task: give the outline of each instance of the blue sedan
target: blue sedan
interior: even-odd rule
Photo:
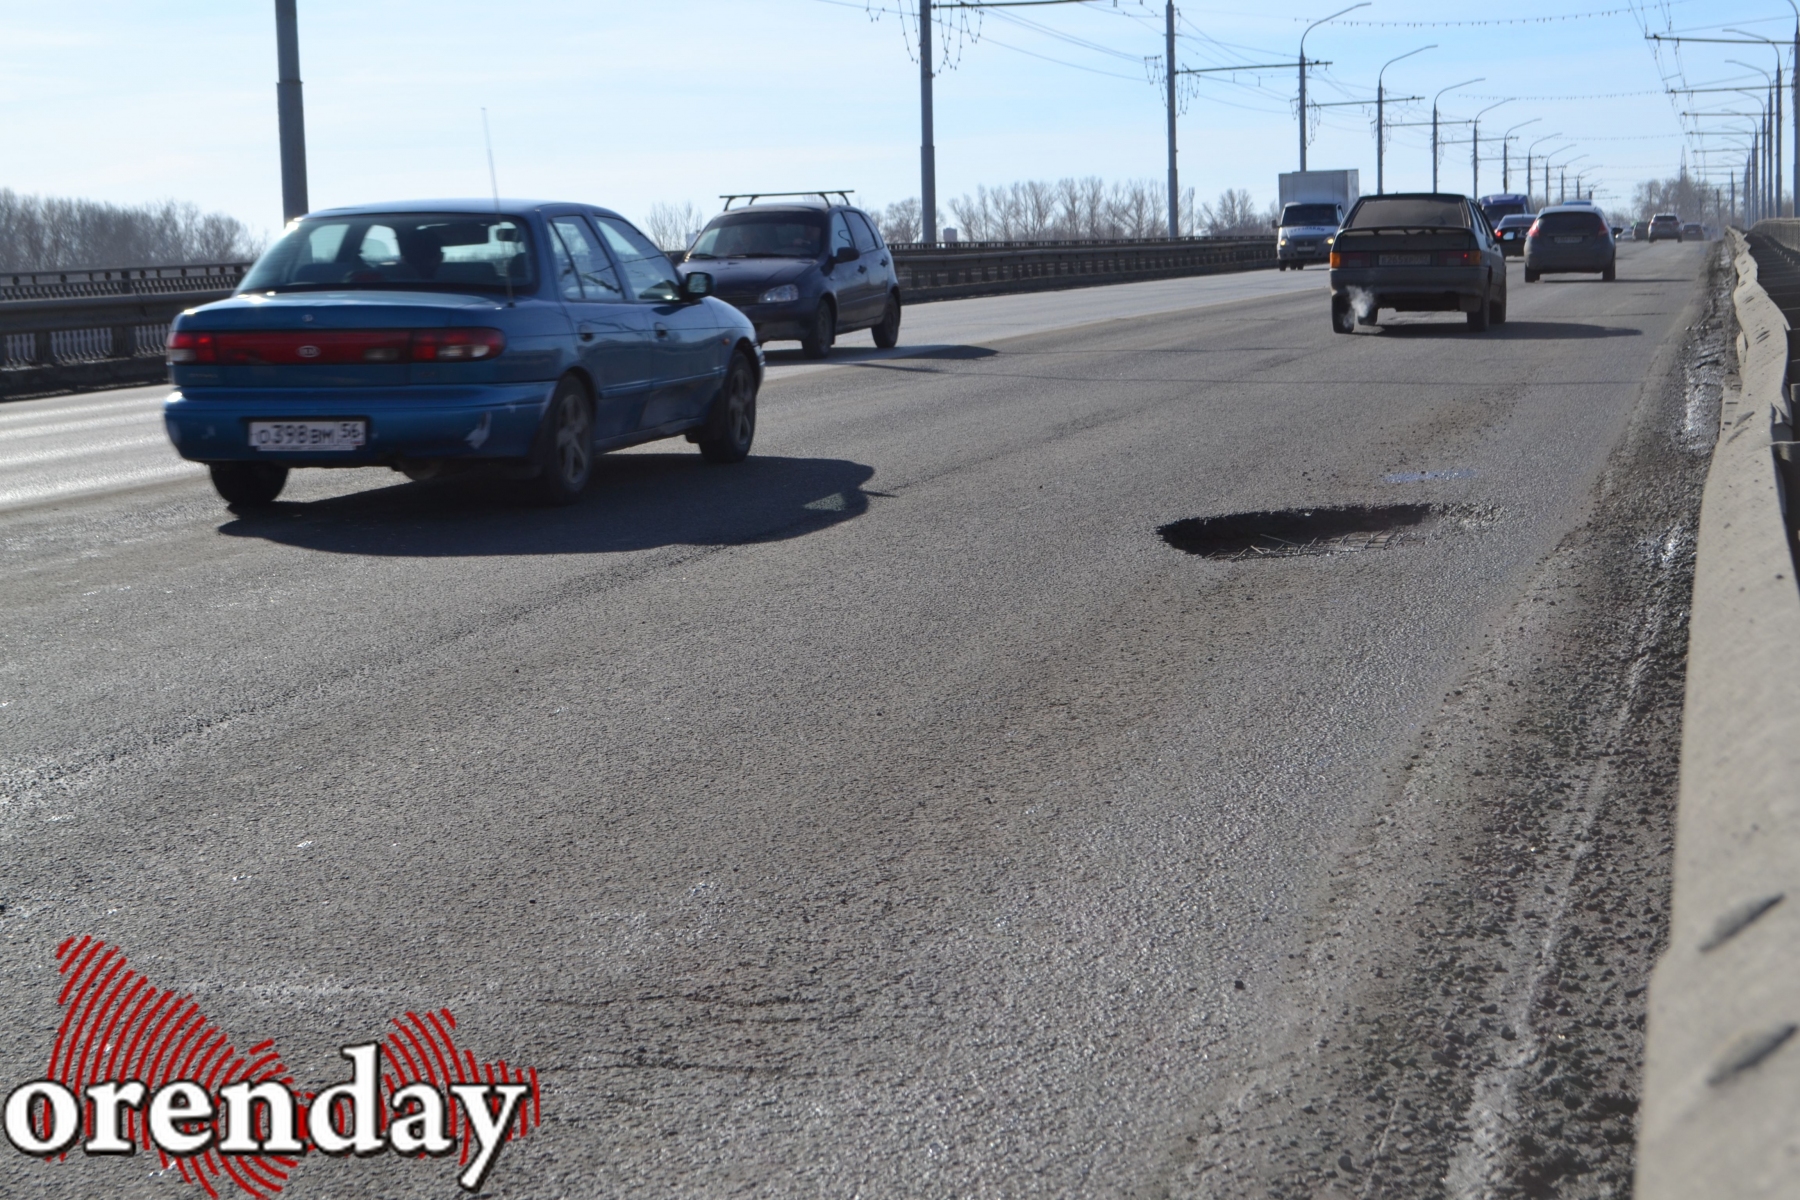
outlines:
[[[168,336],[168,359],[175,389],[164,408],[167,433],[182,457],[208,464],[217,490],[235,508],[273,502],[293,467],[389,466],[418,479],[477,464],[525,480],[545,503],[572,503],[587,486],[597,452],[684,434],[710,462],[741,462],[750,451],[764,364],[751,321],[711,295],[711,275],[691,271],[683,279],[650,240],[616,213],[589,205],[451,200],[333,209],[298,220],[252,267],[234,297],[181,313]]]

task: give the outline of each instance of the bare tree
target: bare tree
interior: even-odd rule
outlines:
[[[920,205],[916,197],[891,203],[877,217],[883,239],[888,242],[909,243],[917,241],[922,234]]]
[[[985,186],[948,202],[955,224],[964,240],[1148,240],[1168,236],[1168,198],[1161,180],[1141,179],[1109,183],[1096,175],[1082,178],[1066,177],[1054,182],[1028,180],[993,188]],[[1259,212],[1248,190],[1227,190],[1215,206],[1198,202],[1193,188],[1179,196],[1179,226],[1184,234],[1207,233],[1241,235],[1266,233],[1273,213]],[[891,205],[880,222],[889,241],[907,241],[917,236],[918,204],[911,199]]]
[[[1211,236],[1244,235],[1267,232],[1269,216],[1258,211],[1250,193],[1243,189],[1228,189],[1221,193],[1216,205],[1201,204],[1201,220]]]
[[[164,265],[245,260],[258,255],[266,242],[237,219],[220,213],[202,213],[195,204],[168,200],[129,207],[82,199],[23,195],[0,188],[0,270],[14,271]]]
[[[665,202],[656,202],[650,207],[645,223],[645,231],[658,246],[664,249],[685,251],[706,222],[702,213],[692,202],[684,202],[679,206]]]

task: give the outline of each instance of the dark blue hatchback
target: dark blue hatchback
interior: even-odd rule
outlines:
[[[799,340],[806,357],[824,358],[839,334],[869,328],[878,348],[896,346],[901,322],[901,292],[891,253],[868,214],[850,205],[828,203],[828,192],[819,201],[759,203],[721,213],[710,221],[684,256],[683,273],[713,273],[717,296],[739,308],[754,324],[758,341]]]
[[[595,453],[683,433],[712,462],[740,462],[751,449],[763,361],[753,325],[740,311],[712,297],[709,273],[678,275],[669,260],[631,224],[607,209],[563,203],[446,200],[327,210],[302,218],[254,265],[234,297],[180,314],[168,338],[173,391],[164,408],[168,434],[182,457],[209,464],[220,495],[236,506],[272,502],[292,467],[390,466],[418,479],[478,463],[527,480],[545,502],[570,503],[586,488]]]

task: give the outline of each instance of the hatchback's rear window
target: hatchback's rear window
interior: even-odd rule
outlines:
[[[1391,228],[1469,228],[1470,222],[1466,206],[1457,200],[1416,197],[1378,197],[1364,200],[1348,223],[1348,227],[1358,229]]]
[[[705,228],[688,253],[688,259],[729,258],[818,258],[823,252],[825,224],[824,214],[742,211],[718,216]]]
[[[1597,234],[1605,231],[1605,224],[1597,214],[1587,213],[1564,212],[1542,214],[1539,218],[1540,232],[1551,234]]]
[[[500,292],[535,288],[535,278],[524,221],[501,215],[407,213],[327,217],[304,221],[277,241],[251,268],[239,290],[248,292],[395,288],[409,290]]]

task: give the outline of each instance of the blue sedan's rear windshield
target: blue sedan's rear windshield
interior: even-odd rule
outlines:
[[[244,292],[385,289],[478,292],[532,291],[536,284],[526,225],[518,218],[496,215],[406,213],[326,217],[304,221],[282,237],[253,266],[239,289]]]
[[[743,211],[720,216],[707,226],[688,253],[688,259],[780,257],[814,259],[822,255],[825,229],[825,215],[787,212],[765,213]]]

